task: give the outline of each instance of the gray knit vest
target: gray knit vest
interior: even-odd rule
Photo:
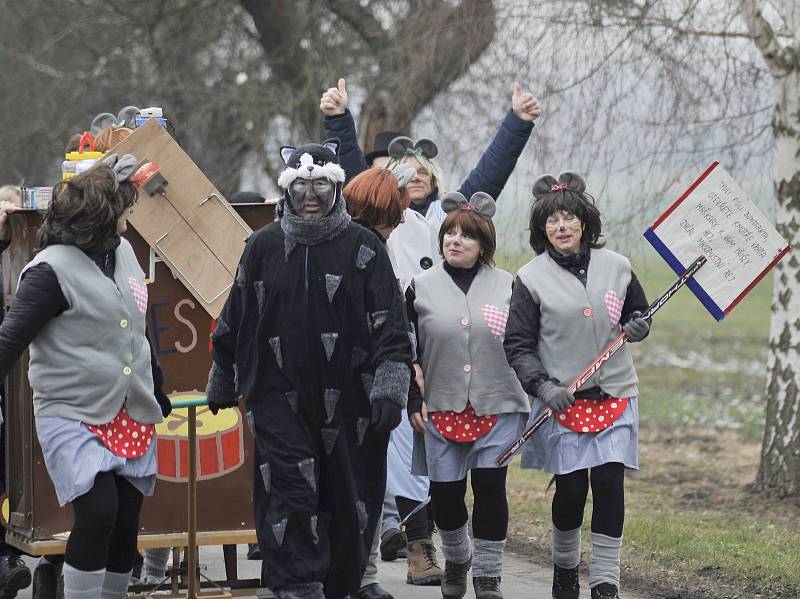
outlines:
[[[124,238],[116,249],[114,281],[110,280],[86,254],[76,247],[67,245],[52,245],[39,252],[23,271],[38,263],[47,263],[54,271],[69,308],[44,326],[30,345],[29,381],[33,392],[35,416],[56,416],[79,420],[89,424],[103,424],[112,421],[124,404],[131,417],[140,423],[156,423],[162,421],[162,414],[154,395],[149,345],[145,336],[145,317],[134,296],[134,289],[139,293],[141,304],[146,307],[144,275],[128,242]]]
[[[422,363],[425,385],[425,398],[429,411],[464,411],[468,400],[479,417],[505,413],[530,412],[529,399],[508,363],[503,349],[504,329],[511,296],[512,276],[505,271],[484,266],[480,267],[466,295],[458,287],[440,264],[414,278],[416,298],[414,306],[418,316],[418,337],[422,353]]]
[[[548,374],[567,385],[591,363],[622,331],[620,323],[611,321],[614,303],[621,309],[631,277],[630,263],[625,257],[606,249],[592,249],[585,287],[573,274],[561,267],[545,252],[518,270],[518,276],[541,310],[538,346],[539,357]],[[637,385],[638,380],[628,346],[624,345],[607,363],[584,384],[583,389],[597,386],[613,397],[627,397],[638,394]]]

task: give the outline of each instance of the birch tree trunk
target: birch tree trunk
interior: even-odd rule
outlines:
[[[770,70],[774,84],[773,128],[776,156],[776,227],[783,237],[789,241],[792,251],[777,266],[774,272],[774,281],[769,349],[767,362],[768,376],[766,391],[766,419],[761,454],[761,461],[756,483],[759,490],[781,497],[800,498],[800,258],[798,254],[800,222],[800,63],[796,14],[783,14],[784,21],[791,26],[794,38],[789,45],[780,43],[772,28],[761,13],[761,4],[756,0],[741,0],[743,14],[755,42]]]

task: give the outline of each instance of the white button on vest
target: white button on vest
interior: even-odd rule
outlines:
[[[121,328],[125,328],[128,326],[128,322],[126,319],[122,319],[120,322],[120,326]]]
[[[127,376],[131,375],[132,371],[132,369],[131,368],[126,366],[126,367],[123,368],[123,373],[126,377]]]
[[[468,364],[464,366],[464,372],[467,373],[471,372],[471,365]]]
[[[467,327],[469,324],[469,320],[466,318],[462,318],[460,322],[462,327]]]

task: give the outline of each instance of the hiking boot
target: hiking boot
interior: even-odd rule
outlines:
[[[408,556],[407,561],[408,565],[407,584],[422,586],[437,586],[441,584],[443,573],[437,562],[436,555],[436,549],[430,539],[422,539],[410,543],[408,549]]]
[[[441,590],[443,599],[461,599],[465,596],[467,589],[467,576],[471,567],[472,559],[470,558],[466,563],[457,563],[449,561],[445,562],[445,570],[441,585]]]
[[[553,599],[579,599],[579,592],[580,588],[579,583],[578,567],[567,569],[554,565],[554,571],[552,587],[552,595]]]
[[[428,519],[427,522],[427,526],[428,538],[432,540],[434,532],[435,533],[439,531],[433,519]]]
[[[27,588],[31,583],[31,572],[19,556],[11,554],[0,555],[0,599],[13,599],[16,595],[18,591]]]
[[[618,588],[612,584],[608,583],[601,583],[591,589],[591,599],[619,599]]]
[[[473,586],[475,591],[476,599],[504,599],[500,588],[501,577],[473,577]]]
[[[407,558],[408,554],[406,548],[407,542],[405,534],[398,529],[393,529],[388,530],[381,536],[380,549],[380,553],[382,561],[392,561],[403,558]]]

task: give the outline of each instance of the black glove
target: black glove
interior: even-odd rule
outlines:
[[[210,412],[214,415],[216,415],[220,409],[238,407],[238,398],[231,399],[233,400],[222,402],[223,403],[209,401],[208,407]]]
[[[371,423],[376,431],[382,433],[388,433],[400,424],[402,416],[402,409],[397,403],[390,399],[378,399],[373,402],[371,417]]]
[[[236,384],[232,369],[230,371],[222,368],[216,362],[212,362],[212,367],[209,373],[208,383],[206,387],[206,395],[208,402],[209,410],[215,416],[220,409],[229,408],[238,406],[239,394],[235,391]]]
[[[627,323],[622,327],[630,342],[640,342],[649,335],[650,325],[645,319],[641,318],[641,312],[637,311],[634,311]]]
[[[575,403],[575,399],[572,393],[567,388],[557,385],[551,381],[544,381],[537,387],[537,395],[553,412],[559,412],[567,408]]]
[[[422,411],[423,398],[414,379],[412,379],[410,383],[406,409],[409,417],[413,414]]]
[[[162,415],[165,418],[171,413],[172,409],[172,405],[170,400],[161,387],[155,388],[155,397],[161,409]]]

